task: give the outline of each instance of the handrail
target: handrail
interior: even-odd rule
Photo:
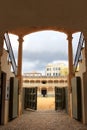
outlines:
[[[81,51],[83,47],[84,39],[83,33],[81,32],[79,40],[77,49],[74,62],[74,70],[76,71],[78,64],[79,60],[81,60]]]
[[[17,75],[17,68],[15,59],[14,55],[11,44],[10,39],[8,33],[5,33],[4,36],[5,41],[7,49],[9,53],[9,55],[12,65],[13,70],[15,75]]]

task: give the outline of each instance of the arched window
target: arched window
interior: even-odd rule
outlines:
[[[30,80],[30,83],[34,83],[34,80]]]
[[[60,80],[60,83],[64,83],[64,80]]]
[[[34,82],[39,83],[40,83],[40,80],[37,80]]]
[[[53,83],[53,81],[52,80],[48,80],[48,83]]]
[[[40,81],[43,83],[41,84],[46,84],[48,82],[45,80]]]
[[[26,83],[29,83],[29,80],[25,80],[22,82]]]
[[[54,80],[54,83],[58,83],[58,80]]]

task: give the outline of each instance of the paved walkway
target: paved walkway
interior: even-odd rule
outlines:
[[[67,115],[66,114],[64,111],[57,112],[55,111],[39,111],[33,112],[29,111],[25,111],[23,115],[19,118],[17,118],[13,120],[6,125],[4,126],[0,126],[0,130],[87,130],[87,126],[83,125],[79,122],[75,121],[77,120],[72,119]]]

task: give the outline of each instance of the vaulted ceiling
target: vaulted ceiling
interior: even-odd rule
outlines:
[[[69,31],[75,32],[80,31],[87,30],[87,0],[0,0],[0,32],[4,31],[8,31],[17,35],[25,35],[32,32],[46,29],[51,30],[49,29],[55,30],[62,31],[66,33]]]

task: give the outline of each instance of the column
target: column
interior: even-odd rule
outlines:
[[[18,66],[17,75],[19,82],[19,96],[18,94],[19,100],[19,108],[18,106],[19,110],[18,112],[19,116],[22,114],[22,53],[23,43],[23,39],[21,35],[20,34],[18,41],[19,41],[18,54]]]
[[[68,39],[68,59],[69,73],[69,90],[71,94],[71,79],[73,75],[73,56],[72,43],[72,33],[69,33],[68,36],[67,41]]]
[[[73,76],[73,56],[72,43],[72,33],[70,32],[69,31],[67,39],[68,41],[68,65],[69,69],[68,82],[68,107],[69,115],[72,116],[72,101],[71,88],[71,79]]]

